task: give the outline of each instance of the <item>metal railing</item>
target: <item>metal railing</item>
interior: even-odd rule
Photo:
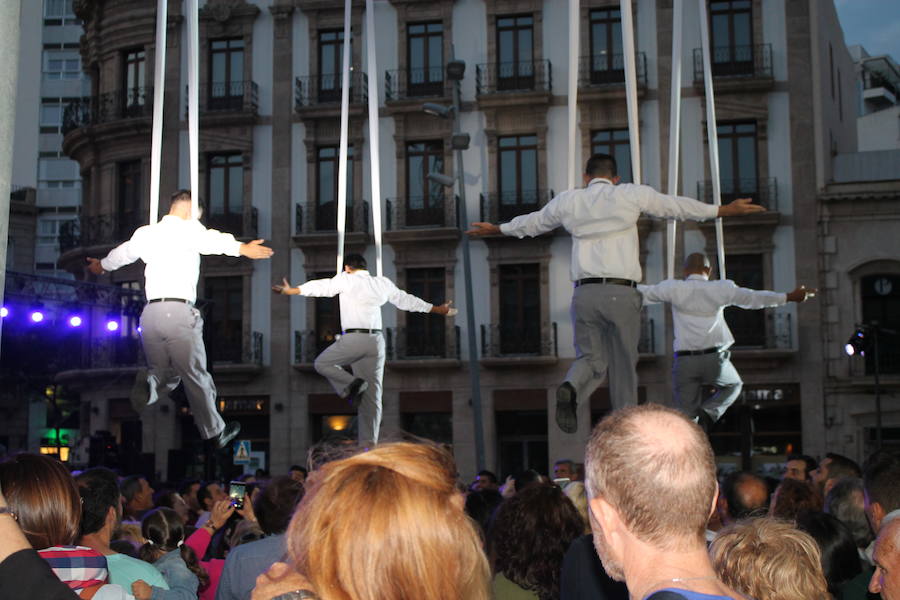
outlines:
[[[243,350],[243,363],[261,366],[263,362],[263,345],[264,337],[262,332],[252,331],[250,337],[245,342]]]
[[[517,216],[525,214],[541,209],[554,195],[553,190],[524,190],[516,192],[495,192],[480,196],[480,212],[481,220],[493,223],[508,221]]]
[[[336,202],[321,205],[295,204],[295,235],[323,232],[337,231],[337,213]],[[346,224],[346,232],[369,233],[369,206],[367,201],[359,200],[347,207]]]
[[[256,114],[258,110],[258,85],[253,81],[229,81],[227,82],[215,82],[200,86],[199,91],[200,104],[199,110],[206,113],[215,112],[249,113]]]
[[[759,179],[720,180],[721,202],[726,204],[738,198],[751,198],[754,204],[758,204],[771,211],[778,211],[777,184],[777,178]],[[697,190],[698,198],[708,203],[713,203],[713,193],[711,180],[697,182]]]
[[[317,356],[336,340],[334,336],[331,332],[319,332],[315,330],[306,330],[298,331],[294,330],[294,364],[312,364]],[[341,332],[335,332],[336,335]]]
[[[733,347],[734,350],[747,349],[788,350],[793,349],[793,334],[791,313],[767,310],[762,319],[749,319],[742,321],[731,320],[729,327],[735,340]]]
[[[478,96],[496,93],[525,92],[536,91],[548,92],[552,91],[552,73],[551,64],[548,59],[526,61],[495,63],[485,63],[476,65],[476,92]]]
[[[884,88],[896,98],[900,96],[900,92],[898,92],[898,86],[880,73],[864,69],[863,72],[863,89],[869,89]]]
[[[385,71],[385,98],[387,102],[414,98],[450,96],[449,82],[444,79],[444,66],[437,67],[412,69],[401,69]]]
[[[64,108],[62,123],[62,133],[66,134],[75,129],[124,119],[145,118],[152,116],[153,104],[153,87],[138,87],[101,94],[97,96],[78,99],[71,102]]]
[[[497,324],[481,325],[481,352],[483,357],[541,356],[550,357],[558,357],[557,332],[557,322],[552,322],[549,331],[524,331],[519,328]]]
[[[713,77],[718,78],[740,77],[747,78],[773,78],[772,44],[759,44],[757,45],[746,45],[724,46],[712,48],[711,57],[711,66]],[[702,48],[695,48],[693,56],[694,60],[694,83],[703,83],[704,77]]]
[[[239,238],[256,238],[258,231],[258,207],[244,207],[243,214],[233,213],[215,213],[208,210],[205,214],[205,220],[208,228],[215,229],[228,233],[230,233]]]
[[[625,85],[625,67],[624,54],[607,54],[603,53],[590,56],[580,56],[579,75],[579,87],[585,87],[612,85]],[[647,77],[646,56],[644,52],[637,52],[635,58],[637,85],[642,86],[647,86]]]
[[[143,212],[134,210],[113,215],[82,216],[78,219],[72,219],[61,224],[59,230],[59,238],[60,252],[63,253],[74,248],[101,245],[113,245],[129,239],[136,229],[145,224]]]
[[[453,195],[442,191],[439,196],[418,196],[402,198],[387,198],[386,203],[386,230],[391,230],[446,227],[456,227],[458,222],[457,211],[457,204]]]
[[[452,335],[447,335],[446,329],[442,325],[439,333],[430,336],[427,328],[413,328],[403,327],[387,328],[385,335],[387,355],[388,360],[446,359],[460,359],[460,326],[454,326]]]
[[[295,110],[320,104],[333,104],[341,102],[342,90],[342,74],[324,74],[323,75],[299,77],[295,79]],[[361,104],[367,102],[367,73],[357,70],[353,70],[350,75],[350,104]]]

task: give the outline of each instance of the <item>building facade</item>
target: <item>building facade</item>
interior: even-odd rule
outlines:
[[[273,297],[269,286],[285,275],[295,284],[334,273],[337,248],[336,211],[344,3],[337,0],[207,0],[200,14],[200,193],[208,224],[246,239],[263,238],[276,250],[271,261],[253,263],[224,257],[204,257],[199,293],[207,302],[208,345],[224,413],[243,422],[244,434],[278,472],[303,459],[312,444],[352,432],[352,412],[312,369],[313,358],[341,331],[336,300]],[[503,221],[539,208],[567,185],[566,95],[568,77],[578,78],[579,165],[594,151],[614,154],[624,180],[631,180],[619,4],[608,0],[582,0],[578,73],[568,72],[567,17],[551,0],[394,0],[374,3],[378,73],[366,72],[364,2],[353,2],[346,251],[361,251],[374,263],[367,114],[368,78],[378,78],[385,274],[409,291],[435,303],[451,299],[465,312],[457,197],[425,179],[428,172],[455,173],[450,122],[423,113],[422,102],[450,103],[452,89],[443,67],[453,57],[466,61],[460,122],[473,141],[464,155],[469,220]],[[723,201],[747,195],[770,210],[761,216],[724,222],[728,278],[750,287],[788,291],[797,285],[822,286],[818,197],[833,176],[832,154],[857,150],[854,69],[831,2],[771,0],[713,0],[709,3]],[[384,310],[388,355],[384,385],[384,434],[410,432],[451,444],[465,477],[476,472],[469,368],[480,369],[487,467],[505,474],[528,466],[545,472],[556,459],[581,456],[591,425],[610,408],[605,384],[580,404],[578,433],[565,436],[553,423],[554,392],[574,357],[569,317],[571,240],[561,231],[527,240],[499,237],[471,243],[478,356],[468,356],[466,321]],[[153,74],[155,11],[150,2],[81,0],[74,11],[84,24],[81,55],[92,93],[67,105],[63,119],[64,152],[80,165],[84,200],[79,226],[69,238],[59,264],[80,278],[85,256],[101,256],[148,219],[148,189]],[[762,311],[727,311],[737,342],[732,357],[745,380],[745,393],[710,436],[722,463],[765,469],[793,451],[859,453],[856,442],[826,433],[824,302]],[[642,182],[666,189],[672,6],[668,0],[638,0],[634,6],[640,111]],[[703,87],[697,7],[686,3],[683,63],[680,192],[711,202]],[[171,1],[169,15],[161,191],[188,186],[185,26],[180,2]],[[81,394],[88,430],[136,431],[127,400],[135,363],[71,370],[58,377]],[[140,445],[162,477],[183,475],[196,435],[185,407],[176,401],[144,416]],[[644,309],[639,370],[641,401],[670,402],[671,316],[659,305]],[[645,282],[664,278],[665,223],[643,218],[639,225]],[[679,226],[677,260],[694,250],[716,255],[712,223]],[[109,283],[140,288],[141,269],[138,264],[111,275]]]

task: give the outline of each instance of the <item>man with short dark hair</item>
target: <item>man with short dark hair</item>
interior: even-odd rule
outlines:
[[[106,556],[109,573],[109,583],[117,584],[127,590],[131,590],[131,584],[138,580],[144,580],[150,585],[168,589],[168,585],[160,572],[151,564],[114,551],[110,546],[112,534],[121,521],[121,496],[116,474],[104,467],[96,467],[83,472],[75,478],[82,500],[82,518],[79,545],[90,548]]]
[[[348,400],[353,408],[358,408],[358,441],[361,446],[368,447],[377,444],[381,421],[382,407],[382,384],[385,356],[385,343],[382,334],[381,306],[388,302],[405,311],[454,316],[456,310],[450,308],[451,302],[434,305],[401,290],[387,277],[370,275],[364,256],[358,254],[347,254],[344,259],[344,271],[332,278],[313,280],[293,289],[285,278],[283,284],[273,286],[273,291],[286,295],[302,295],[310,297],[328,297],[339,296],[341,321],[344,330],[342,335],[316,358],[314,365],[317,372],[325,377],[339,396]],[[353,375],[349,374],[343,369],[350,365]]]
[[[825,458],[820,462],[817,468],[810,472],[810,477],[812,482],[817,488],[823,499],[826,496],[835,483],[842,478],[849,477],[853,477],[858,478],[862,476],[862,471],[856,462],[844,456],[833,453],[827,453]]]
[[[509,235],[521,238],[538,236],[562,226],[572,235],[571,277],[575,286],[571,310],[575,340],[576,357],[557,393],[556,418],[558,426],[566,433],[575,433],[577,429],[576,405],[578,397],[583,397],[607,375],[612,408],[637,404],[637,374],[641,297],[635,288],[642,277],[639,255],[637,221],[642,213],[678,219],[706,220],[721,216],[736,216],[765,211],[746,198],[718,207],[688,198],[660,194],[649,186],[620,184],[614,157],[596,153],[587,161],[583,180],[585,187],[565,192],[555,197],[541,210],[517,217],[499,226],[477,221],[466,234],[473,236]]]
[[[554,462],[553,475],[553,479],[567,479],[570,481],[574,480],[574,462],[568,459],[562,459]]]
[[[470,490],[474,491],[487,490],[498,490],[499,486],[499,482],[496,474],[488,470],[483,470],[478,472],[474,481],[470,486]]]
[[[879,451],[867,460],[864,478],[866,513],[874,533],[878,534],[884,522],[900,518],[900,456],[884,451]]]
[[[690,599],[721,600],[741,597],[718,579],[707,551],[705,532],[707,521],[716,500],[717,490],[715,459],[707,437],[697,425],[676,410],[654,404],[645,404],[613,411],[595,427],[586,449],[586,475],[589,509],[594,544],[606,572],[616,581],[625,581],[631,598],[644,599],[657,592],[668,591]]]
[[[199,529],[211,518],[212,510],[216,503],[227,498],[226,494],[221,483],[214,481],[202,484],[197,493],[197,499],[202,511],[199,515],[194,526]]]
[[[812,456],[797,454],[792,454],[787,457],[785,465],[785,472],[782,479],[795,479],[799,481],[810,481],[810,475],[812,471],[818,467],[818,463]]]
[[[131,398],[132,404],[138,412],[164,398],[182,382],[196,424],[203,439],[216,449],[224,449],[240,430],[239,422],[225,423],[216,408],[216,385],[206,368],[207,358],[202,336],[203,319],[195,304],[201,255],[221,254],[254,259],[268,259],[274,251],[262,245],[263,239],[241,244],[233,235],[206,228],[192,213],[191,193],[187,190],[179,190],[172,195],[169,213],[158,222],[138,228],[130,239],[114,249],[103,259],[87,258],[90,272],[99,276],[140,260],[144,262],[145,290],[147,301],[140,318],[142,344],[149,368],[138,370]]]
[[[868,562],[869,558],[864,552],[873,539],[872,530],[865,512],[865,493],[862,480],[858,478],[844,477],[833,485],[825,498],[824,505],[824,511],[832,515],[846,525],[851,534],[860,552],[860,558]]]
[[[124,505],[124,516],[129,520],[135,520],[139,521],[144,514],[154,507],[152,499],[154,490],[143,476],[139,475],[132,475],[124,479],[119,486]]]
[[[308,472],[306,468],[299,465],[292,465],[289,469],[289,475],[293,480],[298,482],[302,484],[305,482]]]
[[[225,562],[216,595],[216,600],[242,600],[249,598],[258,576],[265,572],[275,562],[284,560],[286,552],[284,533],[290,521],[294,508],[303,497],[304,489],[302,484],[286,476],[274,478],[265,484],[253,507],[260,527],[266,536],[261,540],[239,545],[231,550]]]

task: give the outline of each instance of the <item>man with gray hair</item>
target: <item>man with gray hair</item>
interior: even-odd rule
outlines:
[[[731,362],[729,349],[735,340],[724,318],[724,309],[729,306],[752,309],[780,306],[790,301],[799,303],[815,295],[815,290],[806,290],[803,285],[788,293],[754,290],[740,287],[730,280],[709,280],[711,270],[709,258],[701,253],[692,253],[685,260],[682,280],[669,279],[651,286],[639,285],[637,290],[643,294],[644,303],[667,302],[671,304],[674,324],[673,394],[675,406],[706,429],[722,417],[728,408],[738,397],[742,388],[742,380]],[[714,386],[718,391],[705,401],[701,394],[705,386]]]
[[[864,551],[873,539],[873,534],[865,513],[865,497],[862,479],[849,477],[841,479],[835,483],[825,497],[824,510],[845,524],[848,528],[859,550],[861,560],[869,562],[869,558]]]
[[[742,597],[717,578],[707,551],[704,529],[717,499],[716,469],[713,452],[703,431],[680,412],[654,403],[616,410],[595,427],[586,449],[586,470],[590,517],[595,547],[605,570],[614,580],[625,581],[632,599],[654,599],[658,592],[670,592],[670,597],[692,600],[722,600]]]

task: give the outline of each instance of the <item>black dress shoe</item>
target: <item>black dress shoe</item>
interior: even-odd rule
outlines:
[[[347,395],[346,397],[350,404],[354,409],[358,408],[364,393],[369,387],[367,382],[360,378],[355,378],[347,388]]]
[[[566,433],[575,433],[577,429],[576,400],[576,390],[569,382],[565,382],[557,388],[556,421],[560,429]]]
[[[211,439],[216,449],[223,449],[227,447],[241,431],[241,425],[238,421],[233,421],[228,423],[219,435]]]

